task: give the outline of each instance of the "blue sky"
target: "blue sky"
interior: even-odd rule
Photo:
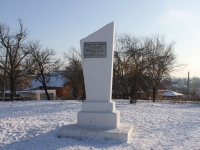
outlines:
[[[40,40],[40,43],[45,47],[53,48],[57,52],[57,56],[62,58],[64,52],[67,52],[71,45],[80,50],[79,40],[83,38],[107,24],[113,21],[115,22],[116,30],[116,34],[127,33],[137,36],[149,36],[158,33],[165,34],[168,41],[176,41],[175,52],[178,56],[178,63],[188,64],[184,68],[174,73],[173,76],[187,77],[187,72],[190,71],[190,75],[200,77],[200,8],[200,0],[0,0],[0,22],[12,26],[10,27],[14,30],[18,28],[18,24],[17,19],[20,18],[24,21],[24,25],[30,31],[29,38],[33,40]]]

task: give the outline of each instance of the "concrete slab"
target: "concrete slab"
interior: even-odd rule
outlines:
[[[72,124],[66,125],[62,127],[61,127],[59,131],[59,135],[62,137],[71,137],[86,138],[90,138],[95,137],[99,138],[110,139],[119,141],[124,142],[129,142],[130,138],[130,136],[133,130],[133,126],[129,124],[126,124],[122,123],[116,128],[105,128],[97,127],[85,126],[81,126],[76,123]]]

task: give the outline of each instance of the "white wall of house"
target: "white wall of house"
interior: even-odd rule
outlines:
[[[46,95],[44,90],[33,90],[29,91],[18,91],[18,92],[20,96],[20,97],[29,99],[36,100],[47,100]],[[56,90],[47,90],[49,94],[51,99],[54,100],[56,99]]]

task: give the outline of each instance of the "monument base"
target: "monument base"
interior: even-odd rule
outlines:
[[[85,126],[83,125],[90,126],[94,126],[108,128],[115,128],[119,126],[120,124],[120,112],[116,110],[112,112],[91,112],[83,111],[79,111],[77,115],[77,122],[78,120],[77,124],[83,126],[81,125]]]
[[[81,138],[96,137],[105,139],[109,139],[116,140],[124,142],[128,142],[131,134],[133,130],[133,126],[128,124],[121,123],[117,128],[105,128],[99,127],[85,126],[81,126],[75,123],[76,124],[71,124],[61,127],[61,129],[59,131],[59,136],[64,137],[77,137]]]

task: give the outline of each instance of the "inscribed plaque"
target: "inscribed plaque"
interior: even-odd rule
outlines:
[[[85,42],[84,45],[84,58],[105,58],[106,56],[106,52],[107,54],[106,49],[106,42]]]

